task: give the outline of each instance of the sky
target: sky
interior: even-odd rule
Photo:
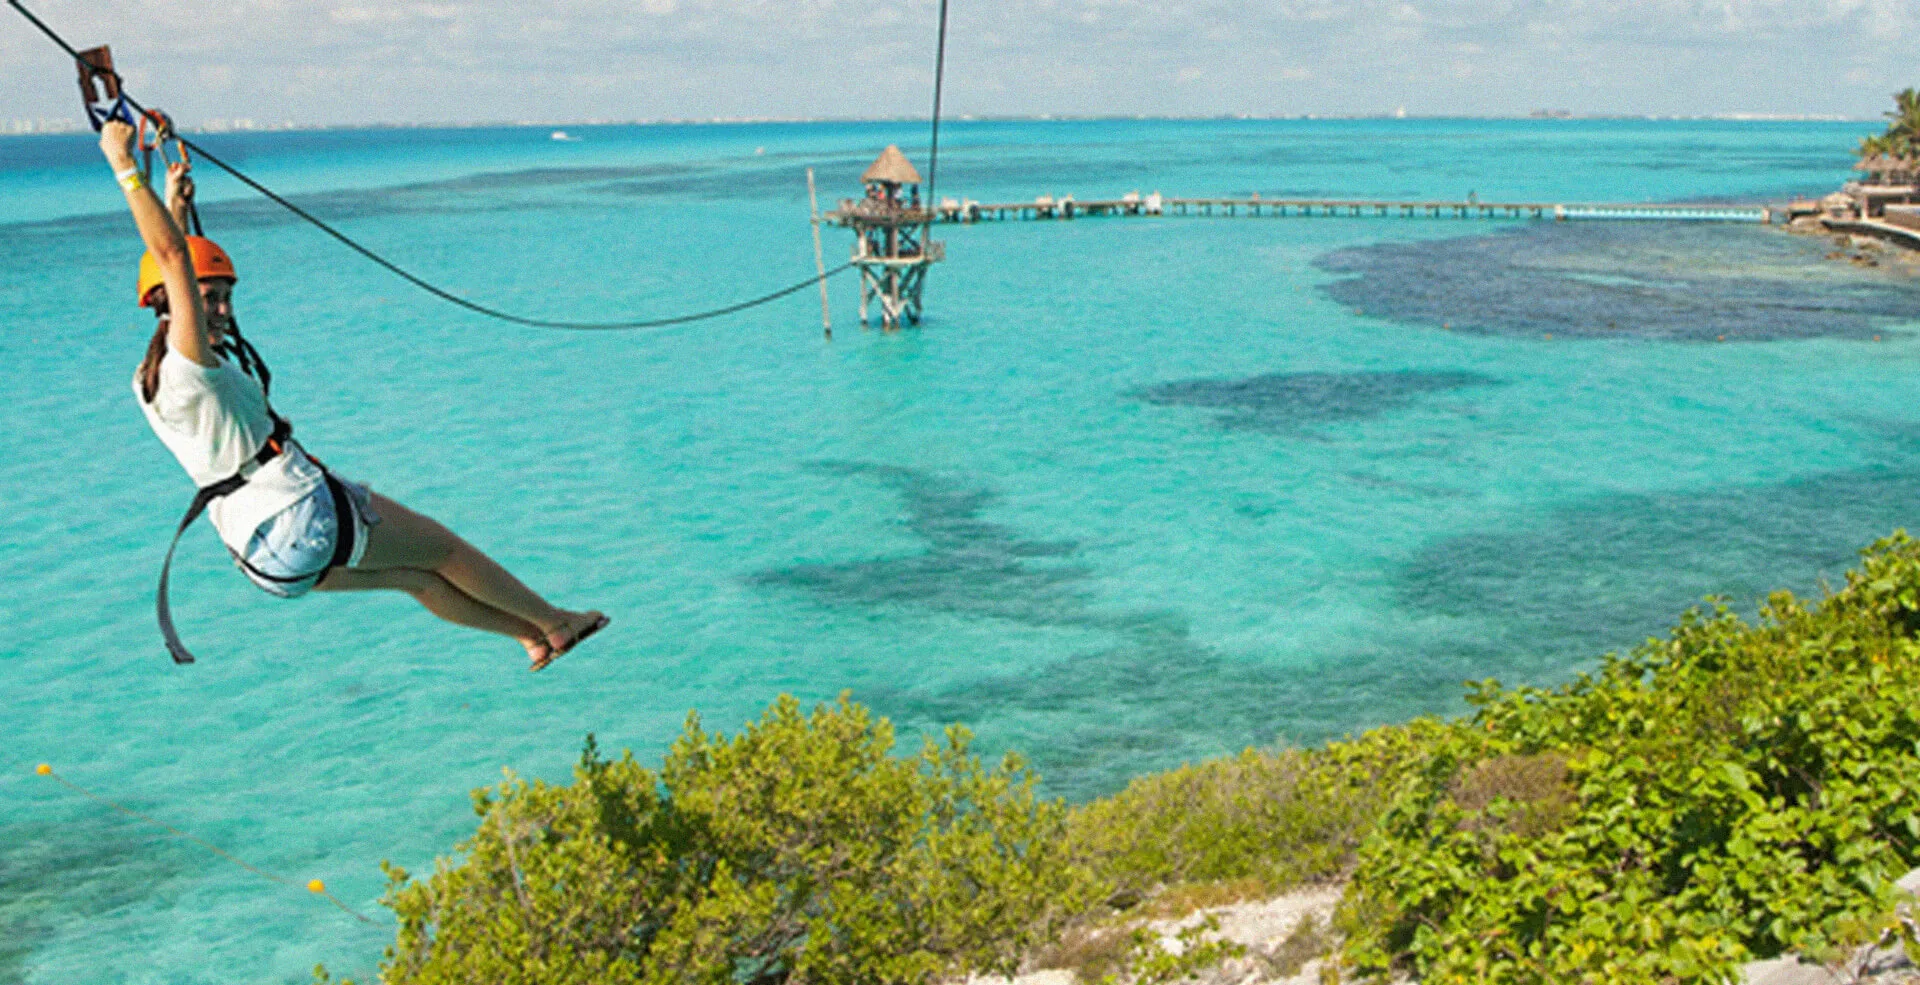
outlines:
[[[1920,0],[950,0],[946,110],[955,116],[1300,115],[1523,115],[1540,108],[1586,114],[1708,115],[1737,113],[1878,117],[1896,90],[1920,83]],[[109,42],[136,98],[168,108],[184,125],[235,119],[308,125],[604,120],[915,117],[928,113],[939,0],[21,0],[79,48]],[[71,62],[10,8],[0,9],[0,120],[79,116]]]

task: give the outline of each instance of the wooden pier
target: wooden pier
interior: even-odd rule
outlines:
[[[1118,199],[1082,200],[1041,196],[1030,202],[989,203],[945,198],[936,210],[913,209],[912,222],[971,223],[994,221],[1070,220],[1083,217],[1212,216],[1225,217],[1373,217],[1532,220],[1675,220],[1772,223],[1776,209],[1766,205],[1678,205],[1635,203],[1579,203],[1341,199],[1267,199],[1259,197],[1168,198],[1130,194]],[[826,219],[846,225],[854,216],[850,210],[831,212]]]
[[[1516,201],[1430,200],[1265,198],[1256,193],[1243,197],[1172,198],[1132,191],[1118,198],[1085,200],[1041,194],[1031,201],[989,203],[948,197],[922,204],[919,191],[921,177],[897,147],[889,145],[862,176],[865,197],[841,199],[840,207],[822,216],[813,210],[818,267],[818,222],[823,219],[855,233],[851,263],[860,272],[860,322],[867,324],[871,305],[877,304],[884,330],[920,322],[925,277],[931,264],[945,259],[944,244],[932,238],[933,225],[1013,221],[1070,221],[1078,218],[1200,216],[1264,218],[1305,217],[1519,220],[1709,221],[1771,224],[1777,211],[1786,218],[1792,211],[1759,204],[1674,204]],[[822,286],[823,325],[829,324],[824,282]]]

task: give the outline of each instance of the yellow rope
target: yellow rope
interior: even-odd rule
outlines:
[[[254,866],[215,845],[150,816],[127,807],[78,785],[56,773],[49,764],[42,763],[37,766],[35,771],[38,775],[50,778],[73,791],[135,819],[163,830],[174,836],[200,846],[252,874],[289,888],[302,888],[298,883]],[[350,907],[327,890],[323,881],[316,878],[305,883],[304,888],[312,893],[323,897],[339,909],[363,923],[376,924],[374,920]]]

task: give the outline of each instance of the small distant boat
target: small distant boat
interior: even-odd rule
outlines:
[[[565,130],[557,130],[552,132],[550,139],[554,141],[569,142],[579,142],[581,138],[569,135]]]

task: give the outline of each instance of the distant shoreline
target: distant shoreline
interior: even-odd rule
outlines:
[[[1636,114],[1586,114],[1537,112],[1523,115],[1422,115],[1390,113],[1357,114],[1219,115],[954,115],[946,123],[1201,122],[1376,121],[1442,122],[1447,121],[1515,122],[1520,121],[1559,122],[1606,121],[1772,123],[1878,123],[1876,118],[1821,114],[1781,114],[1737,113],[1696,115]],[[182,132],[199,134],[316,132],[391,130],[527,129],[608,127],[767,126],[807,124],[870,124],[925,123],[923,116],[857,117],[676,118],[617,120],[558,120],[387,122],[340,124],[283,123],[275,124],[217,121],[179,127]],[[0,128],[0,137],[76,136],[90,131],[77,120],[64,124],[54,120],[17,121],[14,126],[28,125],[34,129]]]

